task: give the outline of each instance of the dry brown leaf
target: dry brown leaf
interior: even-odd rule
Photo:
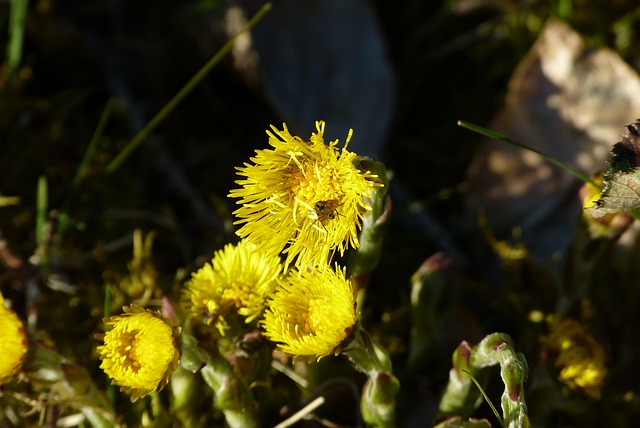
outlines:
[[[546,24],[541,35],[514,73],[510,81],[505,110],[497,115],[490,128],[563,161],[583,171],[592,174],[605,169],[607,157],[612,145],[617,142],[626,125],[640,115],[640,77],[614,52],[605,48],[590,52],[586,50],[579,35],[563,22],[552,20]],[[472,188],[467,201],[472,213],[484,208],[492,225],[498,232],[507,233],[515,226],[522,226],[525,242],[537,258],[546,259],[554,252],[565,249],[571,237],[576,218],[581,209],[576,190],[582,183],[576,178],[533,153],[509,145],[503,142],[491,141],[480,152],[469,170]]]

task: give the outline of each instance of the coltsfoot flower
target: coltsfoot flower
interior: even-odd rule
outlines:
[[[0,333],[1,337],[0,344],[0,385],[8,382],[19,371],[25,356],[28,346],[27,336],[23,325],[17,315],[5,305],[3,296],[0,293]]]
[[[168,382],[177,366],[179,358],[179,328],[174,326],[158,312],[144,309],[138,306],[123,307],[125,313],[105,320],[106,325],[111,328],[104,336],[104,345],[97,347],[102,362],[100,366],[112,380],[113,384],[120,386],[121,391],[131,393],[131,402],[135,401],[156,390],[161,390]]]
[[[557,354],[555,365],[560,371],[559,380],[566,384],[571,388],[579,390],[594,398],[599,398],[601,387],[607,372],[605,361],[606,357],[604,346],[594,336],[584,324],[572,319],[551,319],[550,324],[551,331],[549,335],[543,338],[543,343],[550,350]]]
[[[187,283],[183,297],[183,302],[192,317],[204,320],[208,324],[214,324],[222,336],[229,328],[227,317],[236,313],[246,317],[245,321],[249,323],[262,314],[268,296],[274,292],[277,285],[277,280],[283,271],[278,255],[266,255],[258,251],[256,246],[243,240],[236,245],[228,244],[221,250],[216,252],[210,264],[207,264],[197,271]]]
[[[263,325],[265,330],[265,336],[277,344],[280,349],[289,354],[320,360],[323,356],[339,353],[341,343],[349,336],[358,318],[355,306],[354,290],[350,280],[346,279],[344,270],[337,267],[335,271],[328,266],[300,272],[300,275],[290,275],[285,279],[281,279],[277,290],[269,301],[264,317]]]
[[[242,188],[231,190],[229,197],[239,198],[237,203],[243,205],[233,213],[240,219],[234,223],[243,225],[236,233],[265,250],[286,254],[286,266],[295,261],[300,270],[317,265],[326,264],[337,249],[342,255],[348,247],[357,248],[359,244],[357,234],[361,225],[363,213],[372,208],[364,201],[370,196],[374,187],[383,185],[374,181],[377,176],[368,171],[360,171],[354,164],[357,154],[346,150],[352,133],[350,132],[342,150],[337,149],[338,139],[325,145],[324,138],[325,123],[320,120],[316,123],[317,133],[313,133],[308,143],[299,137],[291,135],[285,124],[282,131],[272,126],[272,132],[267,131],[272,150],[257,150],[255,157],[251,158],[252,163],[238,168],[238,175],[246,178],[235,182]]]

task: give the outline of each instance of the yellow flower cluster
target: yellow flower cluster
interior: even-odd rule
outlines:
[[[349,138],[341,151],[337,147],[338,141],[324,143],[324,122],[316,122],[317,132],[306,142],[290,134],[286,127],[268,133],[273,150],[258,150],[256,156],[237,173],[245,178],[236,182],[243,187],[231,191],[230,196],[238,199],[241,206],[235,213],[243,225],[237,232],[242,239],[237,245],[230,244],[215,253],[211,261],[194,273],[184,287],[182,302],[190,317],[215,327],[223,337],[232,329],[234,335],[242,332],[243,326],[260,318],[267,336],[287,353],[318,359],[339,351],[340,345],[349,335],[358,318],[352,284],[346,277],[345,269],[332,269],[328,263],[336,251],[342,254],[349,247],[358,247],[358,235],[364,212],[371,209],[366,201],[378,184],[371,172],[358,170],[355,153],[346,150]],[[97,348],[101,361],[101,367],[122,390],[131,392],[132,402],[165,386],[175,369],[179,357],[177,329],[158,313],[133,306],[125,309],[125,315],[111,317],[105,322],[110,329],[104,336],[104,344]],[[233,322],[239,315],[246,323]]]
[[[599,341],[595,337],[584,324],[572,319],[553,319],[550,323],[550,334],[542,339],[547,348],[557,354],[555,365],[560,371],[559,379],[573,389],[580,390],[594,398],[599,398],[601,387],[607,372],[605,362],[606,356],[603,344]]]
[[[130,392],[132,402],[141,398],[156,390],[160,390],[167,384],[177,365],[179,358],[179,351],[177,343],[179,330],[172,326],[170,322],[159,313],[141,308],[137,306],[124,307],[125,314],[118,316],[114,316],[104,321],[110,329],[104,336],[104,345],[96,347],[102,361],[100,366],[111,379],[115,385],[119,385],[121,390]]]
[[[341,256],[347,248],[359,247],[358,235],[364,213],[371,208],[367,201],[372,195],[374,188],[382,185],[371,172],[359,170],[356,160],[357,155],[347,149],[351,136],[350,132],[343,148],[339,149],[337,140],[325,144],[324,135],[325,123],[319,120],[309,142],[292,135],[284,124],[282,131],[274,127],[268,132],[271,149],[256,151],[256,156],[237,171],[243,179],[236,181],[241,187],[230,192],[229,196],[237,199],[240,206],[234,213],[238,218],[235,224],[242,224],[237,234],[265,254],[284,255],[285,272],[291,265],[295,267],[278,278],[278,286],[266,303],[263,325],[266,336],[289,354],[318,359],[338,351],[340,345],[350,333],[358,317],[355,307],[353,287],[342,268],[331,269],[330,262],[333,255],[337,251]]]
[[[186,284],[182,302],[189,312],[190,316],[207,324],[214,325],[223,337],[231,327],[228,321],[232,316],[243,315],[247,324],[264,313],[265,336],[277,344],[281,349],[290,354],[320,359],[336,351],[337,347],[349,334],[358,317],[355,308],[355,301],[353,288],[343,269],[334,270],[328,266],[319,266],[296,273],[283,274],[282,267],[278,257],[261,253],[251,244],[243,240],[236,245],[227,245],[223,250],[216,252],[211,262],[198,270]]]
[[[23,324],[14,312],[5,306],[4,297],[0,293],[0,330],[2,337],[0,341],[0,385],[8,382],[19,370],[25,357],[26,352],[28,347],[28,343]]]

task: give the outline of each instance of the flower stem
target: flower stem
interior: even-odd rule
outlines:
[[[366,374],[368,379],[364,386],[361,401],[361,410],[363,418],[367,424],[377,427],[395,427],[395,399],[400,386],[399,382],[391,371],[391,361],[387,351],[378,344],[361,325],[358,321],[354,327],[354,331],[350,341],[341,351],[350,361],[356,369]]]
[[[9,41],[7,47],[7,63],[9,67],[9,75],[8,81],[11,82],[18,71],[22,59],[25,25],[28,7],[28,0],[12,0],[11,4],[9,22]]]
[[[471,377],[480,378],[480,385],[486,377],[486,367],[499,365],[501,377],[505,387],[501,400],[503,426],[509,428],[526,428],[530,426],[524,394],[524,383],[528,373],[528,366],[523,355],[515,352],[511,338],[503,333],[494,333],[485,337],[478,345],[471,347],[467,342],[463,341],[453,354],[453,367],[450,372],[449,381],[441,400],[439,407],[439,417],[442,418],[453,415],[457,415],[466,418],[478,407],[478,392],[475,388]]]
[[[89,169],[89,165],[93,158],[99,142],[104,133],[105,128],[114,106],[114,102],[113,98],[110,98],[107,103],[103,111],[93,135],[90,141],[84,156],[73,179],[72,184],[73,187],[78,187],[86,176],[87,172]]]
[[[384,238],[390,222],[391,212],[391,201],[388,196],[389,186],[386,169],[383,163],[359,156],[356,160],[356,166],[362,171],[370,171],[377,175],[377,180],[384,186],[374,188],[368,202],[372,209],[364,213],[362,227],[359,236],[360,247],[350,253],[347,267],[348,274],[356,287],[358,308],[362,308],[370,275],[378,264],[381,257]]]
[[[192,335],[183,334],[182,341],[182,356],[181,365],[186,369],[195,372],[199,370],[204,380],[215,394],[215,407],[223,412],[228,426],[232,428],[251,428],[259,426],[258,420],[253,407],[253,397],[247,385],[235,373],[229,362],[222,356],[216,347],[212,346],[205,350]]]

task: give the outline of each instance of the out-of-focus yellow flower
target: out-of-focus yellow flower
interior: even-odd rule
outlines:
[[[601,188],[591,183],[586,183],[581,193],[583,209],[586,209],[595,206],[597,201],[601,198]],[[593,178],[593,182],[599,186],[604,186],[603,181],[602,174],[598,176]]]
[[[339,346],[351,332],[358,318],[355,306],[353,287],[350,281],[345,278],[345,271],[336,267],[336,271],[328,267],[302,271],[299,275],[291,275],[287,278],[280,280],[278,290],[269,301],[263,324],[266,337],[276,343],[278,347],[287,353],[319,360],[323,357],[340,351]]]
[[[179,358],[179,328],[174,326],[158,312],[146,310],[138,306],[124,307],[125,314],[105,319],[106,325],[111,328],[104,336],[104,345],[97,347],[102,363],[100,367],[112,380],[113,384],[120,386],[121,391],[130,392],[132,402],[141,398],[156,390],[160,390],[166,385],[177,366]]]
[[[595,219],[589,211],[596,207],[601,197],[602,188],[598,187],[591,183],[586,183],[580,188],[579,197],[581,198],[584,211],[584,218],[589,235],[593,239],[605,238],[608,239],[614,239],[624,232],[633,222],[633,217],[627,212],[621,212],[608,214]],[[600,186],[604,186],[602,174],[593,178],[593,182]]]
[[[8,382],[19,370],[24,360],[28,345],[26,333],[23,324],[14,312],[5,306],[3,297],[0,293],[0,385]]]
[[[207,324],[214,324],[222,335],[230,328],[226,318],[230,315],[239,314],[246,317],[246,323],[251,322],[261,314],[269,295],[273,293],[277,285],[277,278],[282,274],[282,266],[278,255],[266,255],[258,251],[256,246],[243,240],[236,245],[229,244],[214,254],[211,264],[207,264],[197,271],[187,283],[183,297],[183,302],[193,318],[203,319]]]
[[[361,225],[363,212],[371,209],[364,200],[370,196],[374,187],[383,185],[372,180],[377,176],[368,171],[361,172],[354,164],[357,155],[347,150],[351,131],[342,150],[337,149],[338,139],[325,145],[324,138],[325,123],[319,120],[316,124],[317,130],[307,143],[297,136],[291,136],[285,124],[282,131],[272,126],[273,133],[267,131],[272,150],[257,150],[250,163],[238,168],[238,175],[246,178],[235,182],[243,187],[231,191],[229,197],[239,198],[237,203],[243,205],[233,213],[240,219],[235,224],[244,224],[236,233],[266,251],[286,254],[286,265],[291,264],[297,256],[296,264],[300,269],[328,263],[330,256],[337,250],[342,254],[347,247],[359,247],[357,233]]]
[[[580,390],[594,398],[599,398],[601,387],[607,372],[605,364],[606,356],[603,344],[597,340],[585,325],[573,319],[552,319],[549,324],[551,329],[550,334],[543,339],[543,344],[557,355],[554,365],[560,370],[559,379],[573,389]]]

